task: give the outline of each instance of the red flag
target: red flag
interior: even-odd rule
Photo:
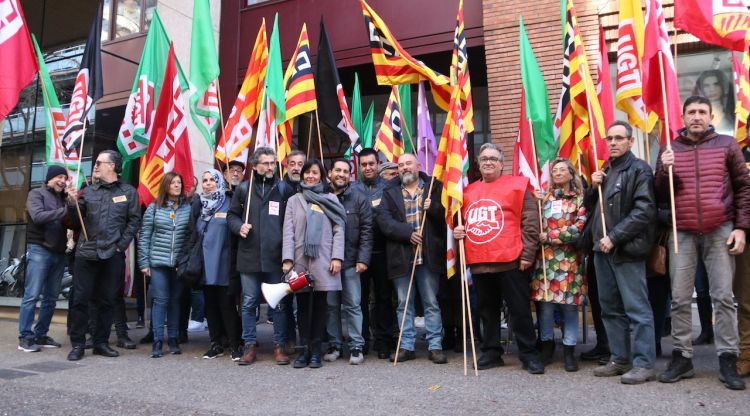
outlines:
[[[660,0],[650,0],[647,4],[643,64],[643,97],[648,110],[657,114],[662,126],[662,144],[666,143],[665,117],[668,113],[669,125],[672,132],[671,138],[677,137],[677,131],[683,127],[681,116],[681,103],[674,62],[671,50],[663,11]],[[663,98],[666,97],[666,106]],[[663,67],[663,75],[660,67]],[[665,106],[667,111],[665,115]]]
[[[597,71],[598,77],[596,85],[596,90],[602,111],[605,128],[609,126],[614,120],[614,106],[612,86],[605,36],[603,27],[600,22],[599,27],[599,50],[600,58],[597,67]]]
[[[192,159],[187,129],[186,116],[179,79],[177,75],[173,43],[169,51],[163,84],[154,118],[153,130],[145,159],[142,159],[140,180],[138,191],[141,203],[147,205],[154,201],[158,194],[158,187],[165,173],[175,171],[183,177],[183,190],[191,189],[194,181]]]
[[[33,80],[38,70],[38,65],[26,22],[18,0],[0,1],[0,62],[3,62],[3,68],[0,72],[0,122],[4,119],[17,104],[20,92],[25,87]]]
[[[750,26],[750,10],[743,4],[743,0],[674,0],[674,27],[687,31],[705,42],[713,44],[729,49],[743,51],[745,46],[744,38],[746,29]]]
[[[530,127],[529,121],[526,116],[525,92],[522,88],[520,104],[519,131],[514,147],[512,171],[512,175],[517,176],[524,176],[529,178],[529,190],[540,189],[539,178],[537,177],[538,167],[534,167],[537,162],[532,141],[532,133]]]

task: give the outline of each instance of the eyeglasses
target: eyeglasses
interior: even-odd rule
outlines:
[[[114,162],[106,161],[96,160],[94,164],[95,164],[96,167],[98,167],[103,164],[114,164]]]
[[[606,142],[619,141],[621,141],[626,140],[630,138],[629,136],[622,136],[617,135],[613,136],[606,136],[605,139]]]
[[[228,170],[230,173],[241,174],[243,173],[243,169],[238,167],[231,167],[233,168],[229,168]]]
[[[478,159],[480,163],[491,163],[495,164],[501,162],[500,158],[496,157],[482,157]]]
[[[268,161],[270,162],[259,162],[255,164],[258,165],[263,165],[269,167],[273,167],[276,162],[272,161]]]

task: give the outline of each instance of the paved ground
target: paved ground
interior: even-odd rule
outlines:
[[[47,349],[38,353],[24,353],[16,349],[17,322],[0,319],[0,415],[34,414],[153,415],[340,414],[436,415],[492,414],[535,415],[539,414],[750,415],[750,390],[736,393],[723,387],[717,379],[717,361],[712,346],[696,348],[696,378],[671,385],[654,382],[639,386],[622,386],[617,378],[607,379],[595,378],[592,374],[593,365],[584,363],[578,373],[565,373],[560,362],[560,351],[544,376],[531,376],[521,369],[513,346],[506,356],[506,367],[480,372],[479,377],[463,377],[462,355],[450,354],[450,364],[439,366],[427,361],[424,343],[418,344],[418,359],[396,366],[370,355],[362,366],[350,366],[344,359],[316,370],[277,366],[270,360],[271,325],[259,324],[261,348],[258,363],[248,367],[237,367],[227,356],[211,360],[200,359],[207,346],[207,333],[193,333],[181,356],[166,356],[161,359],[148,359],[149,348],[142,346],[135,350],[122,350],[119,358],[104,358],[87,354],[82,361],[71,363],[65,360],[69,345],[63,325],[53,325],[50,335],[63,343],[63,349]],[[143,336],[145,330],[132,330],[133,339]],[[663,338],[665,354],[669,354],[668,338]],[[666,366],[666,357],[658,361],[659,370]],[[578,345],[579,351],[591,347]]]

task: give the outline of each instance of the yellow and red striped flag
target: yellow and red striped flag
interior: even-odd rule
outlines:
[[[216,148],[215,157],[225,164],[232,160],[237,160],[245,164],[247,163],[249,148],[253,133],[253,125],[259,114],[262,102],[264,83],[268,61],[268,47],[266,33],[265,20],[263,18],[249,62],[245,77],[225,128],[224,133]]]
[[[294,123],[294,118],[302,114],[315,110],[317,105],[313,72],[311,62],[310,46],[306,26],[307,25],[303,23],[297,46],[285,72],[284,78],[286,109],[286,120],[279,127],[280,138],[278,158],[285,167],[287,157],[292,150],[292,135]]]
[[[375,149],[380,150],[389,162],[396,162],[399,156],[404,153],[402,118],[398,98],[398,86],[393,86],[386,108],[382,122],[376,138]]]
[[[737,97],[735,107],[736,129],[735,136],[741,147],[748,146],[748,131],[747,124],[750,113],[750,82],[749,78],[750,66],[750,30],[748,30],[748,35],[746,41],[746,47],[741,62],[737,59],[736,54],[732,51],[733,64],[737,86]]]

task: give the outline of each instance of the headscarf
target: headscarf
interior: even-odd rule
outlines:
[[[221,208],[224,203],[226,196],[226,183],[222,174],[217,169],[210,169],[205,171],[203,175],[207,173],[211,174],[217,185],[216,191],[209,193],[201,192],[200,197],[202,207],[201,216],[204,221],[209,221],[212,216]]]
[[[301,182],[300,185],[303,197],[308,204],[306,211],[306,226],[303,246],[305,256],[312,258],[317,258],[319,254],[319,249],[322,236],[322,228],[324,217],[327,217],[331,222],[345,228],[346,212],[342,205],[336,200],[330,199],[325,196],[324,187],[322,183],[314,185],[308,185]],[[321,208],[323,213],[312,209],[312,203]]]

